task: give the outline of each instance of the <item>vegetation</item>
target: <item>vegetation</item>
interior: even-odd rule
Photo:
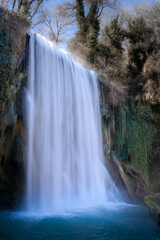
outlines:
[[[160,214],[160,207],[156,204],[155,199],[156,198],[151,195],[147,195],[144,197],[144,201],[146,205],[150,210],[151,214],[155,215],[156,214]]]
[[[38,12],[39,9],[43,2],[43,0],[11,0],[1,0],[0,2],[0,6],[4,8],[5,9],[9,9],[13,12],[24,15],[25,16],[30,20],[32,20]]]
[[[75,22],[72,16],[72,13],[70,9],[68,9],[62,8],[62,6],[54,4],[50,4],[50,7],[45,9],[42,9],[38,17],[37,18],[34,22],[34,27],[36,27],[36,31],[49,38],[49,40],[56,43],[56,45],[63,44],[64,44],[65,41],[67,41],[66,37],[67,32],[72,30],[74,28]]]
[[[0,120],[0,207],[11,207],[12,205],[16,205],[23,190],[24,184],[23,173],[24,169],[24,154],[25,132],[23,112],[24,104],[24,89],[26,78],[26,67],[24,71],[24,63],[27,67],[27,49],[25,45],[26,39],[26,33],[29,28],[29,22],[25,17],[20,14],[17,14],[6,9],[0,7],[1,24],[0,25],[0,111],[1,115]]]
[[[134,95],[135,99],[148,102],[153,105],[156,105],[160,103],[159,92],[160,83],[159,79],[159,51],[160,47],[159,36],[160,29],[159,24],[159,18],[160,6],[159,2],[155,2],[152,6],[148,5],[140,6],[135,7],[134,12],[129,12],[125,9],[117,10],[115,2],[107,1],[107,7],[114,8],[114,13],[115,17],[111,17],[110,21],[105,27],[101,27],[101,17],[104,10],[104,1],[80,1],[76,1],[76,18],[78,26],[78,30],[75,36],[71,40],[69,44],[69,48],[73,55],[81,56],[90,66],[98,72],[103,81],[112,86],[120,91],[125,98],[126,94],[126,89],[128,89],[128,93]],[[84,5],[88,8],[87,14],[85,14]],[[105,22],[105,17],[103,17],[103,22]]]
[[[107,109],[107,113],[103,112],[104,141],[108,150],[107,155],[111,156],[114,155],[118,158],[126,174],[126,177],[133,192],[136,197],[142,199],[143,196],[148,193],[152,194],[159,193],[159,185],[160,179],[158,174],[158,170],[160,166],[160,159],[159,142],[160,130],[159,121],[160,117],[159,113],[160,105],[159,91],[160,87],[159,66],[160,62],[159,53],[160,47],[159,36],[160,28],[159,24],[160,20],[159,18],[160,6],[159,2],[155,2],[152,6],[146,5],[135,7],[134,12],[130,12],[124,9],[119,11],[117,15],[102,29],[102,33],[99,41],[108,48],[108,55],[105,70],[102,74],[103,96],[103,109]],[[98,70],[99,67],[96,61],[95,66]]]
[[[4,117],[0,120],[0,135],[2,136],[0,142],[1,151],[0,158],[0,179],[5,181],[5,165],[7,161],[11,161],[10,153],[14,154],[14,161],[18,164],[18,158],[14,150],[16,146],[21,144],[25,134],[21,120],[21,114],[17,114],[17,98],[19,90],[18,86],[25,81],[25,73],[15,69],[24,45],[27,30],[30,25],[35,31],[39,32],[58,45],[65,44],[68,40],[68,47],[72,55],[79,61],[79,58],[88,67],[93,69],[98,73],[101,83],[101,93],[104,137],[107,147],[106,154],[111,156],[113,153],[119,159],[128,178],[132,179],[131,184],[136,193],[146,194],[146,191],[159,192],[160,178],[156,170],[160,168],[160,140],[159,142],[160,131],[159,123],[160,95],[160,2],[156,1],[151,5],[144,4],[137,6],[131,11],[119,8],[118,1],[114,0],[75,0],[72,4],[68,2],[60,5],[52,4],[45,7],[42,0],[25,0],[21,1],[17,0],[0,0],[0,6],[1,23],[0,28],[0,66],[1,70],[0,83],[0,109],[1,113]]]

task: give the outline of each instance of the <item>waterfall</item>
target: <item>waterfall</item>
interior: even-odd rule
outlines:
[[[94,206],[109,201],[116,201],[116,188],[110,176],[103,163],[104,158],[102,144],[102,138],[97,76],[94,72],[86,69],[72,59],[70,55],[59,49],[44,38],[38,35],[31,34],[30,38],[29,69],[29,81],[27,94],[28,102],[28,128],[27,163],[27,207],[29,212],[33,212],[41,214],[48,214],[69,209]]]

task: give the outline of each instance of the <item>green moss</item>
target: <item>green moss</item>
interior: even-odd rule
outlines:
[[[117,157],[121,162],[129,177],[135,186],[135,189],[139,189],[139,176],[141,177],[140,182],[142,182],[141,187],[143,192],[147,189],[151,189],[152,191],[158,189],[159,179],[157,175],[159,171],[160,163],[159,138],[160,130],[159,123],[160,115],[158,111],[154,112],[150,105],[145,103],[140,102],[138,103],[131,99],[129,99],[128,103],[122,106],[112,106],[108,99],[107,89],[104,93],[104,84],[102,90],[101,96],[102,95],[101,105],[103,117],[103,137],[105,145],[105,154],[108,155],[109,151]],[[133,176],[138,176],[138,181],[137,179]]]
[[[12,77],[14,72],[15,66],[15,57],[12,51],[11,44],[11,40],[9,37],[9,35],[2,32],[0,35],[0,101],[3,101],[5,96],[5,92],[8,85],[11,80]]]
[[[139,105],[137,106],[133,106],[135,107],[130,110],[126,111],[120,111],[116,113],[115,122],[115,134],[116,154],[123,160],[130,162],[131,159],[132,161],[132,165],[134,165],[138,168],[140,168],[144,171],[145,170],[146,172],[150,162],[150,152],[156,131],[156,126],[152,123],[151,118],[151,111],[149,107],[144,105]]]
[[[23,99],[24,95],[24,88],[26,80],[26,75],[28,60],[28,47],[24,48],[24,44],[26,40],[26,31],[28,27],[28,23],[19,16],[19,17],[15,14],[4,9],[0,8],[0,12],[2,16],[2,23],[0,26],[0,111],[1,115],[0,120],[0,207],[4,204],[5,206],[12,205],[19,194],[23,187],[24,181],[22,184],[22,176],[24,171],[23,167],[24,159],[24,146],[26,139],[26,134],[24,124],[23,113],[24,103]]]
[[[157,214],[156,215],[160,214],[160,207],[156,204],[155,199],[155,197],[151,195],[146,195],[144,198],[144,202],[146,206],[151,210],[149,211],[153,214]]]

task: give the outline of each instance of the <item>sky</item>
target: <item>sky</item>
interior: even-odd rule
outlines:
[[[160,0],[119,0],[120,4],[120,8],[126,8],[124,7],[129,8],[131,8],[135,6],[135,5],[139,5],[143,3],[144,2],[151,4],[152,2],[156,1],[160,1]],[[47,1],[52,2],[56,4],[62,4],[67,1],[73,2],[76,0],[49,0]],[[67,39],[70,39],[72,35],[72,31],[69,31],[69,35],[68,35]],[[47,7],[47,2],[46,5]],[[64,45],[63,47],[65,47]]]
[[[154,1],[152,0],[144,0],[146,1],[142,0],[120,0],[122,8],[123,7],[131,7],[137,4],[140,4],[144,2],[151,3]]]
[[[144,2],[144,0],[120,0],[122,8],[123,7],[131,7],[137,4],[140,4]],[[65,2],[65,0],[54,0],[53,2],[57,3],[58,4]],[[154,1],[152,0],[145,0],[145,2],[146,2],[150,3]]]

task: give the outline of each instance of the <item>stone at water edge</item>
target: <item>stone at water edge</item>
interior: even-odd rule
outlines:
[[[160,229],[160,214],[159,212],[158,217],[157,224]]]
[[[145,205],[149,208],[150,212],[152,215],[157,217],[157,224],[159,228],[160,226],[160,206],[156,203],[155,199],[156,201],[156,196],[151,195],[147,195],[145,196],[144,197],[144,201]]]

